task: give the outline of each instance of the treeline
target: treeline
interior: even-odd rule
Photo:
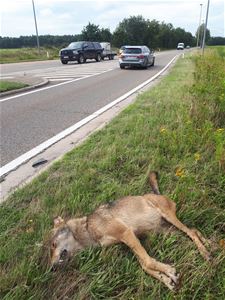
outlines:
[[[89,23],[87,26],[85,26],[80,34],[72,35],[40,35],[39,38],[40,46],[45,47],[59,47],[59,48],[67,46],[70,42],[79,40],[100,41],[110,41],[114,47],[121,47],[121,45],[129,44],[132,45],[137,44],[141,45],[144,44],[155,49],[159,48],[164,49],[169,49],[176,48],[178,42],[184,42],[185,45],[196,46],[196,38],[190,33],[179,27],[175,29],[171,23],[166,23],[155,20],[147,20],[140,16],[133,16],[123,19],[118,25],[112,34],[108,28],[101,28],[97,25]],[[7,48],[35,47],[37,44],[36,35],[30,36],[20,36],[19,38],[7,37],[0,37],[0,48]],[[210,38],[210,33],[207,29],[208,34],[207,35],[206,42],[214,45],[219,42],[220,43],[224,42],[223,38]]]
[[[214,46],[219,45],[225,45],[225,37],[211,37],[208,43],[208,45]]]
[[[181,28],[174,28],[172,24],[168,23],[160,22],[156,20],[146,20],[141,16],[134,16],[124,20],[120,22],[113,34],[113,44],[117,46],[124,44],[144,44],[154,49],[159,48],[167,48],[165,49],[176,48],[178,42],[183,42],[187,45],[194,46],[195,42],[195,39],[191,33],[186,31]]]
[[[36,35],[31,35],[33,36],[21,36],[17,38],[13,37],[0,37],[0,48],[13,48],[32,47],[36,47],[37,45],[37,39]],[[52,47],[54,46],[59,47],[68,45],[71,41],[75,41],[79,40],[80,35],[65,35],[61,36],[57,35],[41,35],[40,34],[39,39],[40,46],[45,47]]]

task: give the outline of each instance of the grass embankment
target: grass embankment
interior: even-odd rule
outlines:
[[[22,88],[28,86],[27,84],[16,82],[12,82],[8,81],[0,80],[0,93],[3,92],[4,92],[8,91]]]
[[[137,101],[126,109],[105,128],[91,136],[87,141],[64,157],[30,184],[14,193],[0,208],[0,264],[0,290],[3,299],[143,299],[153,300],[158,299],[209,299],[224,299],[225,294],[224,283],[225,274],[224,235],[224,132],[224,58],[210,53],[204,57],[188,57],[180,59],[169,75],[155,88],[139,96]],[[148,193],[147,173],[149,169],[157,169],[161,176],[160,183],[161,191],[171,197],[177,204],[179,218],[190,227],[197,227],[206,236],[221,245],[213,254],[213,261],[209,264],[203,260],[193,243],[182,233],[167,236],[150,234],[142,242],[150,255],[161,261],[172,263],[183,276],[182,287],[176,295],[154,279],[143,272],[132,252],[123,245],[117,245],[102,249],[89,249],[77,255],[65,269],[52,273],[48,271],[46,264],[47,249],[41,243],[48,235],[54,216],[61,215],[66,218],[89,213],[101,203],[128,195],[134,195]]]
[[[58,53],[59,53],[59,49],[55,47],[51,47],[53,48],[40,48],[40,54],[38,53],[38,49],[36,48],[28,48],[8,49],[0,49],[0,63],[12,63],[25,61],[46,60],[56,59],[59,58]]]

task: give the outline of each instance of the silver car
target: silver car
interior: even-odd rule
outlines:
[[[126,67],[131,67],[135,66],[139,67],[146,68],[150,66],[154,66],[155,60],[154,52],[150,50],[147,46],[122,46],[121,49],[119,57],[119,64],[121,69],[123,69]]]

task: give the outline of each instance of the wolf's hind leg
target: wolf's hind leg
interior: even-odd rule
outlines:
[[[167,287],[171,289],[175,289],[178,283],[179,279],[176,273],[175,268],[167,264],[162,263],[149,256],[148,254],[132,230],[122,223],[114,221],[108,229],[106,234],[109,234],[116,239],[121,242],[125,244],[134,252],[138,259],[141,265],[145,272],[159,280],[164,283]]]
[[[169,222],[180,230],[187,234],[192,240],[196,245],[199,251],[204,258],[209,261],[211,257],[210,258],[210,254],[207,250],[204,244],[205,243],[207,243],[207,241],[198,230],[189,228],[180,221],[177,217],[174,211],[170,211],[164,212],[166,211],[161,211],[162,217],[166,219]]]

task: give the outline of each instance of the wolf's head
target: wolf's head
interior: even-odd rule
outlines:
[[[65,222],[61,217],[58,217],[54,219],[54,223],[53,234],[51,240],[51,264],[53,268],[58,267],[56,266],[61,265],[70,259],[72,255],[76,253],[78,251],[83,249],[82,245],[79,242],[74,235],[73,231],[71,229]]]

